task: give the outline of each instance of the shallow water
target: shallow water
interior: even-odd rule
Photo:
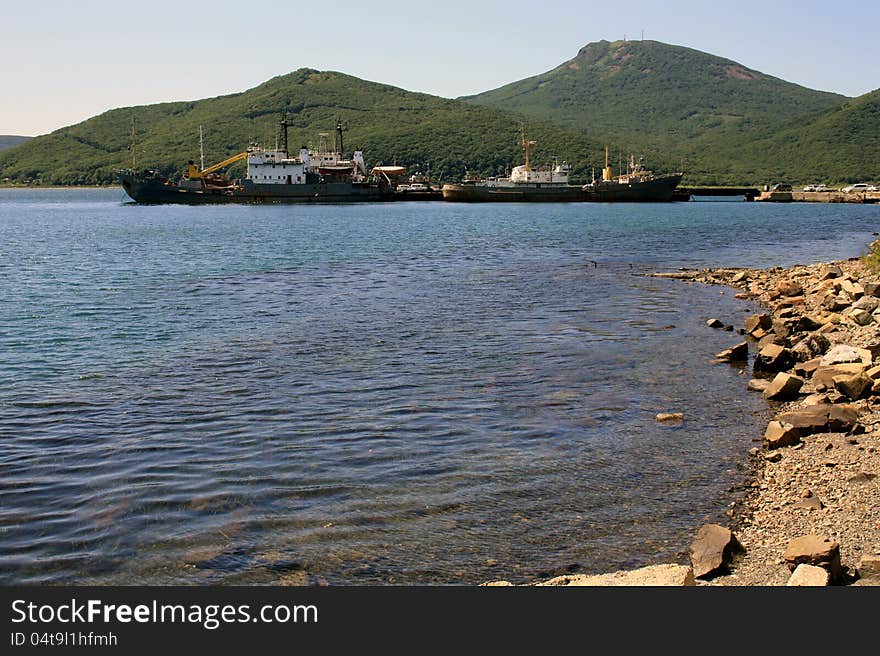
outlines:
[[[642,275],[678,267],[783,265],[858,256],[872,238],[879,208],[864,206],[699,202],[657,205],[463,205],[436,203],[313,207],[284,206],[144,207],[126,204],[118,190],[0,190],[0,582],[121,584],[329,582],[334,584],[472,582],[501,577],[522,581],[577,564],[581,571],[605,571],[678,558],[700,523],[723,520],[726,505],[745,481],[747,454],[768,412],[735,368],[710,363],[713,354],[737,341],[735,335],[705,327],[710,316],[738,326],[752,305],[723,290]],[[653,421],[660,411],[684,411],[687,420],[677,427]]]

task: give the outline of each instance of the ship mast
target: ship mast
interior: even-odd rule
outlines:
[[[205,169],[204,159],[203,136],[203,130],[201,124],[199,127],[199,132],[200,162],[200,171]]]
[[[286,155],[289,154],[288,147],[288,124],[286,111],[282,116],[280,123],[281,131],[280,129],[281,137],[281,149]]]
[[[605,167],[603,171],[603,181],[611,181],[613,178],[613,174],[612,169],[609,164],[609,148],[606,143],[605,150]]]
[[[338,152],[340,156],[344,154],[343,139],[343,134],[344,128],[341,120],[337,117],[336,131],[338,138]]]
[[[521,124],[521,139],[522,145],[524,149],[525,159],[525,168],[526,172],[531,171],[530,164],[530,147],[537,144],[537,142],[533,140],[531,141],[527,140],[525,134],[524,124]]]
[[[136,119],[134,113],[131,118],[131,141],[132,163],[132,171],[136,171]]]

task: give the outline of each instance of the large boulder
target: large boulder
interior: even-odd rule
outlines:
[[[872,585],[880,585],[880,555],[863,555],[857,569],[860,581],[864,583],[870,581]]]
[[[867,366],[859,363],[848,363],[850,364],[830,365],[821,365],[815,369],[812,376],[812,380],[817,389],[822,388],[831,388],[834,384],[833,380],[836,376],[849,375],[856,375],[865,371]]]
[[[745,321],[744,326],[747,334],[752,334],[758,329],[769,330],[772,325],[772,318],[767,314],[759,314],[748,317]]]
[[[849,314],[849,317],[857,324],[861,326],[865,326],[871,323],[873,323],[874,319],[871,313],[861,309],[852,309]]]
[[[776,372],[788,369],[794,363],[794,357],[790,350],[779,345],[775,344],[768,344],[762,348],[756,357],[754,364],[754,371],[761,371]]]
[[[829,349],[821,359],[821,365],[832,365],[852,363],[859,363],[869,365],[872,363],[873,356],[870,350],[843,344],[838,344]]]
[[[837,582],[841,579],[842,571],[840,559],[839,544],[829,539],[813,534],[798,538],[792,539],[786,548],[783,557],[792,572],[801,564],[807,564],[821,567],[829,572],[832,581]]]
[[[825,432],[846,432],[857,426],[859,415],[858,410],[853,406],[845,404],[828,405],[824,404],[819,404],[783,413],[776,417],[775,421],[783,425],[788,424],[798,432],[799,437]]]
[[[851,302],[849,298],[837,295],[830,295],[823,301],[822,305],[827,309],[833,312],[839,312],[849,307]]]
[[[857,282],[852,281],[848,278],[845,277],[840,279],[841,291],[845,293],[854,300],[857,300],[863,296],[865,292],[864,288]]]
[[[802,378],[811,377],[816,370],[821,366],[821,359],[816,358],[794,365],[794,373]]]
[[[835,387],[838,391],[850,400],[854,401],[870,395],[875,381],[862,372],[853,376],[845,375],[836,376],[832,379]]]
[[[880,299],[873,296],[864,296],[852,304],[852,308],[872,313],[880,307]]]
[[[796,398],[805,381],[800,377],[781,372],[777,374],[771,383],[763,392],[764,399],[782,401]]]
[[[774,449],[788,446],[792,446],[800,442],[802,429],[794,427],[791,423],[774,420],[769,422],[764,437],[768,449]]]
[[[717,524],[709,524],[702,526],[690,548],[690,556],[695,578],[707,578],[727,571],[736,553],[744,551],[742,546],[730,530]]]

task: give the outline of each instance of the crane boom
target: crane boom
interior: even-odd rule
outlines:
[[[188,177],[191,179],[200,179],[206,175],[246,158],[249,152],[245,151],[246,152],[239,153],[221,162],[204,169],[200,170],[195,165],[191,163],[188,170]]]

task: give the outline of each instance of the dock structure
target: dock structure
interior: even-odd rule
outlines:
[[[829,203],[846,203],[867,204],[880,203],[880,192],[845,192],[835,190],[831,191],[810,192],[800,191],[765,191],[757,195],[754,200],[761,202],[806,202]]]

